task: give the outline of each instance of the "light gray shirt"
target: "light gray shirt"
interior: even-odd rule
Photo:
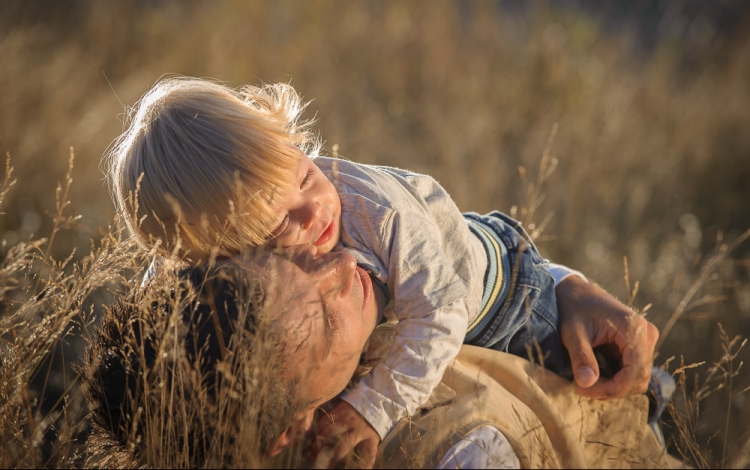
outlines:
[[[336,249],[346,249],[354,255],[358,262],[388,287],[393,300],[392,310],[398,322],[393,343],[382,361],[341,397],[361,413],[383,438],[399,420],[414,413],[429,397],[451,360],[455,358],[465,337],[467,326],[480,311],[487,260],[481,242],[471,233],[463,216],[447,192],[430,176],[390,167],[366,165],[344,160],[319,157],[313,160],[335,186],[341,201],[341,240]],[[508,441],[498,429],[482,425],[450,448],[437,468],[518,468],[519,462]],[[582,275],[563,266],[549,265],[556,284],[571,274]]]
[[[414,413],[429,397],[451,360],[455,358],[464,340],[468,324],[480,311],[483,289],[483,279],[487,262],[483,246],[471,232],[461,213],[447,192],[432,177],[400,169],[360,164],[349,161],[318,157],[314,161],[334,184],[341,199],[341,240],[337,248],[350,251],[358,262],[388,287],[393,300],[393,312],[398,322],[394,342],[387,355],[342,398],[359,411],[383,438],[399,420]]]

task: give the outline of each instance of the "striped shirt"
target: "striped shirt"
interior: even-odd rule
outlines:
[[[473,213],[465,213],[464,216],[472,233],[481,241],[485,251],[487,262],[483,283],[484,287],[481,306],[478,314],[468,326],[464,343],[473,343],[484,334],[499,314],[508,294],[511,276],[510,264],[506,247],[493,228],[486,223],[483,217]]]

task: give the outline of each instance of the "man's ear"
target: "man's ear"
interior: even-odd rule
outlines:
[[[291,438],[293,425],[290,425],[268,448],[267,453],[271,458],[277,455],[288,445],[292,442]]]
[[[279,454],[289,445],[302,440],[309,430],[311,430],[316,408],[313,407],[297,416],[290,426],[270,445],[267,451],[268,456],[273,457]]]

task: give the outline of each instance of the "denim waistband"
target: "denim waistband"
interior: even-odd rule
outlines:
[[[494,228],[483,221],[483,217],[476,214],[466,213],[464,217],[472,233],[482,242],[487,258],[487,266],[484,277],[484,290],[482,298],[482,304],[478,315],[468,326],[465,342],[474,341],[485,330],[487,325],[494,320],[506,299],[509,290],[511,273],[507,249],[505,245]]]

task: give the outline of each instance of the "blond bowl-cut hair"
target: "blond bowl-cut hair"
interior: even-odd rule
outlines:
[[[301,121],[300,116],[306,105],[291,85],[283,84],[245,87],[234,89],[210,80],[181,77],[172,77],[161,80],[143,96],[128,114],[128,128],[113,144],[106,157],[113,198],[126,226],[141,246],[177,256],[187,261],[198,262],[239,253],[242,249],[262,245],[275,220],[273,201],[278,192],[294,183],[303,152],[315,158],[320,148],[318,137],[310,129],[311,121]]]

